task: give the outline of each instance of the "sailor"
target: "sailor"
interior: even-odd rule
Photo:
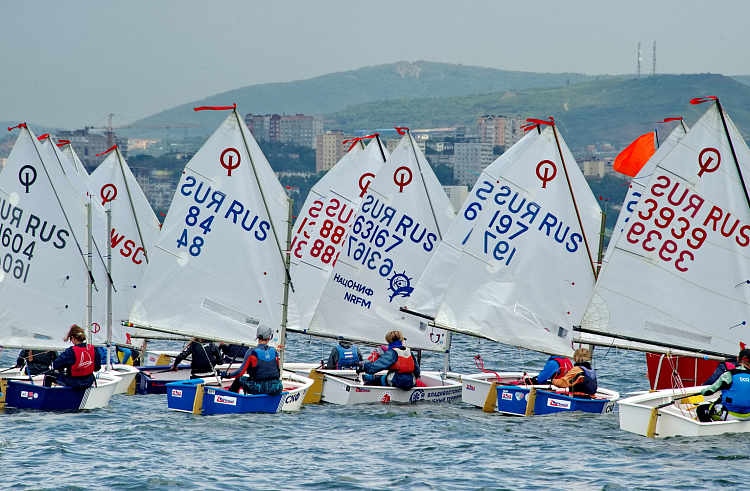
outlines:
[[[325,368],[330,369],[356,369],[363,358],[358,347],[353,345],[347,341],[341,340],[332,350],[330,354]]]
[[[45,376],[44,386],[50,387],[54,381],[61,385],[78,389],[86,389],[95,383],[94,372],[101,369],[101,356],[94,346],[86,344],[86,336],[83,329],[73,324],[63,341],[71,341],[74,345],[68,348],[52,363],[52,367],[58,371],[65,370],[63,374]]]
[[[270,327],[260,324],[257,331],[257,339],[258,345],[254,348],[247,350],[242,365],[232,373],[221,372],[221,378],[236,378],[229,390],[233,392],[238,392],[241,386],[246,394],[259,394],[280,395],[284,389],[280,376],[280,364],[277,351],[268,344],[273,335],[273,331]]]
[[[205,342],[199,338],[192,338],[188,345],[175,359],[170,371],[177,371],[179,363],[191,356],[191,379],[196,379],[213,376],[215,375],[215,366],[224,363],[221,354],[216,346],[211,342]]]
[[[50,371],[50,367],[54,361],[58,356],[57,352],[53,350],[42,351],[36,350],[22,350],[19,354],[15,366],[19,368],[27,367],[27,374],[32,375],[36,375]]]
[[[416,384],[421,372],[415,356],[408,347],[403,346],[404,336],[400,331],[390,331],[385,338],[388,343],[388,348],[386,352],[378,357],[376,361],[363,363],[357,369],[357,373],[366,372],[363,378],[366,385],[398,387],[407,390],[413,388]],[[387,374],[378,376],[373,375],[382,370],[388,370]]]
[[[591,368],[591,356],[587,348],[579,348],[574,353],[574,366],[562,377],[551,381],[553,385],[560,388],[569,388],[570,392],[574,397],[591,398],[595,396],[598,387],[596,375],[596,371]]]
[[[729,357],[724,360],[718,363],[717,367],[710,377],[706,381],[700,385],[706,386],[707,385],[711,385],[717,381],[723,373],[729,370],[734,369],[737,365],[737,357]]]
[[[541,372],[536,377],[532,377],[529,381],[531,385],[540,385],[551,383],[550,380],[562,378],[565,374],[573,368],[573,364],[569,358],[561,357],[552,355],[549,358]]]
[[[716,421],[725,421],[746,420],[750,419],[750,349],[742,349],[737,357],[739,365],[723,373],[715,383],[701,390],[702,396],[709,396],[720,390],[722,391],[720,399],[710,404],[703,404],[698,407],[697,412],[699,421],[705,422]]]

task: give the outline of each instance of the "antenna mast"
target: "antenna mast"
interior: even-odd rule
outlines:
[[[641,48],[641,44],[639,41],[638,45],[638,49],[637,68],[637,78],[640,78],[641,70],[642,53]]]
[[[654,41],[653,44],[652,64],[652,76],[655,76],[656,70],[656,41]]]

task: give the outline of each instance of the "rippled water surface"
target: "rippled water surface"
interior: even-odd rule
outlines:
[[[0,489],[38,490],[112,489],[133,490],[170,489],[342,489],[467,490],[500,489],[694,489],[747,487],[750,470],[750,435],[729,435],[697,439],[679,437],[656,441],[620,431],[617,413],[601,416],[570,414],[524,418],[487,414],[463,404],[373,405],[349,407],[310,404],[297,413],[203,417],[168,411],[165,395],[134,396],[114,395],[109,407],[91,412],[70,414],[9,411],[0,415]],[[487,368],[499,370],[540,370],[547,356],[456,335],[451,368],[462,373],[475,373],[474,354],[481,353]],[[596,347],[595,360],[601,386],[624,392],[647,389],[645,355]],[[291,334],[288,344],[288,361],[317,361],[328,356],[332,343]],[[424,369],[442,368],[442,356],[424,356]],[[0,366],[10,366],[17,352],[0,353]]]

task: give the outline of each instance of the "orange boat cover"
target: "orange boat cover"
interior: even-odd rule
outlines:
[[[650,132],[639,137],[618,155],[614,162],[614,170],[631,177],[635,177],[640,170],[656,151],[655,147],[654,132]]]

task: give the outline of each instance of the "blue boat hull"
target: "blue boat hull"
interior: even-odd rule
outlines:
[[[5,399],[6,408],[29,409],[48,411],[75,411],[84,408],[90,389],[83,390],[64,387],[46,387],[21,381],[8,380]]]
[[[167,389],[166,385],[175,381],[189,379],[190,375],[190,367],[178,367],[177,373],[167,372],[171,366],[158,366],[136,367],[140,370],[136,377],[136,392],[141,395],[150,394],[167,394]],[[157,375],[164,376],[168,373],[171,378],[166,380],[158,378],[152,376],[152,374]],[[158,374],[152,373],[154,372],[162,372]]]
[[[243,395],[219,388],[203,386],[202,404],[200,410],[202,415],[223,414],[264,413],[276,413],[281,409],[286,392],[276,396],[266,395]],[[203,379],[194,379],[192,380],[180,381],[167,384],[167,397],[169,409],[185,412],[193,412],[196,401],[198,385],[203,383]]]
[[[577,411],[600,414],[613,411],[615,401],[608,399],[587,399],[574,397],[563,393],[545,390],[537,388],[534,410],[534,415],[541,415]],[[498,412],[525,416],[530,392],[530,388],[515,386],[497,386]]]

